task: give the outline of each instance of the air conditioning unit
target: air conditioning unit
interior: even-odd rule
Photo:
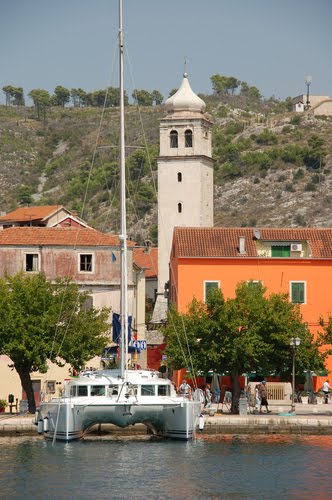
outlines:
[[[291,251],[294,252],[298,252],[302,251],[302,244],[298,243],[295,243],[291,244]]]

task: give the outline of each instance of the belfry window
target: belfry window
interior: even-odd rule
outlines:
[[[182,203],[178,203],[178,213],[182,213]]]
[[[178,132],[173,130],[173,131],[170,132],[170,147],[173,148],[178,148]]]
[[[192,148],[193,144],[193,140],[192,131],[188,129],[185,132],[185,147]]]
[[[177,177],[178,182],[182,182],[182,173],[180,172],[178,172]]]

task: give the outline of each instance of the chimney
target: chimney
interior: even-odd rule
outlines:
[[[240,236],[239,241],[239,251],[240,255],[242,255],[246,253],[245,248],[245,238],[244,236]]]

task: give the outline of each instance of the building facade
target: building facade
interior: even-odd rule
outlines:
[[[320,328],[319,321],[321,317],[327,320],[332,313],[332,229],[319,229],[299,228],[295,229],[213,228],[175,228],[171,256],[170,298],[180,312],[185,312],[193,298],[204,301],[209,290],[214,287],[220,288],[226,298],[234,297],[237,284],[243,281],[260,281],[267,289],[267,293],[287,293],[291,301],[299,304],[303,319],[308,325],[314,336]],[[332,371],[332,357],[327,360],[327,369]]]
[[[188,75],[184,74],[182,83],[177,92],[166,101],[165,106],[167,114],[161,121],[160,128],[160,155],[158,159],[158,293],[153,319],[156,323],[166,318],[167,304],[167,299],[164,295],[166,285],[169,279],[169,257],[174,226],[193,226],[208,227],[213,226],[213,167],[211,137],[211,121],[205,113],[205,103],[192,91],[188,79]]]
[[[9,227],[0,232],[0,278],[22,272],[29,274],[43,272],[48,280],[52,282],[58,278],[69,277],[79,286],[80,290],[89,292],[91,299],[91,303],[95,308],[110,307],[112,312],[120,313],[120,256],[119,237],[112,235],[108,235],[87,227],[71,227],[59,225],[55,227]],[[133,317],[132,325],[138,338],[145,339],[145,279],[144,272],[139,265],[133,263],[133,243],[128,241],[128,314]],[[47,374],[36,373],[32,374],[37,404],[40,392],[50,387],[57,393],[61,388],[64,379],[69,376],[69,366],[61,368],[51,364]],[[9,368],[10,361],[7,356],[0,356],[0,399],[7,398],[8,394],[14,394],[15,398],[22,400],[22,389],[17,373]],[[100,361],[100,357],[88,362],[98,368]],[[111,314],[108,322],[113,323]],[[139,362],[144,365],[144,360]]]

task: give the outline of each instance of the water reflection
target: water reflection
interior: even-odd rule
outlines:
[[[64,444],[58,443],[54,446],[38,438],[0,438],[2,458],[0,462],[0,484],[1,498],[67,499],[72,498],[88,499],[95,498],[102,499],[107,498],[186,499],[231,498],[242,499],[330,498],[329,479],[332,468],[332,460],[330,450],[332,446],[332,436],[303,437],[285,436],[226,436],[202,436],[198,440],[188,443],[144,440],[86,441]]]

